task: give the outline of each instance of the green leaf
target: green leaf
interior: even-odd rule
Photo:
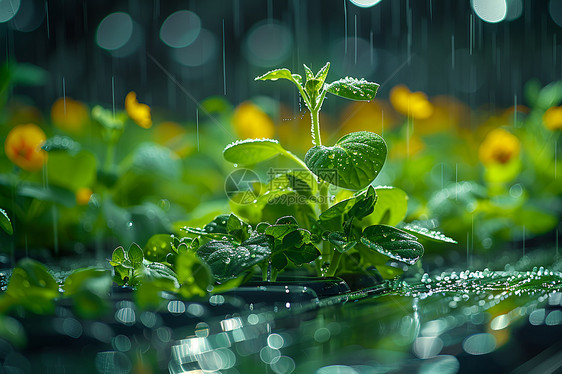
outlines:
[[[134,172],[154,177],[158,177],[170,180],[177,180],[181,177],[182,171],[181,161],[169,148],[152,143],[143,143],[134,151],[131,168]]]
[[[383,224],[391,226],[394,226],[401,222],[405,217],[407,212],[407,206],[408,196],[403,190],[393,187],[382,186],[374,188],[377,195],[377,201],[373,213],[366,218],[370,224]]]
[[[269,159],[278,155],[286,153],[286,152],[276,139],[248,139],[234,142],[226,146],[223,152],[223,157],[229,162],[242,165],[252,165]]]
[[[59,287],[53,276],[49,273],[44,265],[32,259],[27,258],[20,261],[17,266],[13,271],[6,292],[7,295],[13,298],[21,305],[32,312],[40,314],[45,313],[51,313],[54,309],[54,299],[60,295],[59,291]]]
[[[56,135],[48,139],[44,142],[41,148],[47,152],[52,152],[65,151],[70,153],[75,154],[81,150],[81,145],[77,142],[67,136]]]
[[[322,85],[323,85],[328,74],[330,66],[330,62],[327,62],[317,73],[315,77],[315,79],[317,79],[321,81]]]
[[[282,254],[293,263],[298,266],[315,260],[320,254],[319,250],[311,243],[311,233],[307,230],[299,228],[284,235],[280,243],[276,242],[272,255],[272,266],[279,270],[283,269],[287,264],[286,262],[278,257]]]
[[[12,235],[13,233],[13,227],[11,223],[11,221],[6,211],[5,210],[0,208],[0,226],[8,235]]]
[[[270,71],[262,75],[255,78],[255,80],[270,80],[275,81],[279,79],[288,79],[286,80],[294,81],[294,79],[293,75],[289,69],[285,68],[280,68],[282,69],[278,69]]]
[[[422,244],[418,242],[416,237],[410,234],[391,226],[381,225],[374,225],[364,229],[363,234],[360,240],[362,244],[370,249],[390,258],[411,265],[415,264],[423,254],[424,250]]]
[[[207,233],[217,233],[224,234],[228,233],[227,224],[230,217],[230,215],[228,214],[224,214],[216,217],[211,222],[204,226],[203,230]]]
[[[106,130],[112,130],[123,131],[124,125],[126,118],[126,113],[123,115],[116,115],[110,110],[108,110],[98,105],[92,108],[91,114],[93,119],[102,125]]]
[[[451,238],[438,231],[431,230],[425,227],[419,225],[415,223],[407,223],[400,226],[400,229],[406,231],[422,236],[433,241],[457,244],[458,242]]]
[[[158,310],[166,305],[169,302],[161,296],[161,292],[174,292],[177,290],[175,282],[173,280],[166,278],[160,278],[156,279],[146,280],[137,286],[134,296],[135,298],[135,304],[142,310],[152,309],[153,310]]]
[[[209,265],[216,280],[220,282],[235,278],[245,271],[257,264],[268,258],[271,253],[272,245],[272,240],[266,235],[258,235],[239,244],[225,240],[213,240],[203,245],[198,249],[197,254]]]
[[[252,229],[250,225],[244,222],[238,217],[234,214],[231,214],[227,222],[227,232],[235,238],[240,242],[247,240],[250,236]]]
[[[329,221],[339,219],[340,221],[352,217],[359,219],[363,218],[371,213],[375,204],[377,201],[377,196],[373,187],[369,186],[368,188],[355,194],[351,197],[338,202],[326,210],[319,216],[319,220],[324,221]]]
[[[67,189],[56,186],[51,186],[45,187],[37,183],[27,183],[21,185],[17,190],[17,195],[28,197],[39,200],[57,203],[67,207],[71,207],[76,205],[76,198],[74,193]]]
[[[348,134],[339,139],[334,146],[328,147],[322,145],[313,147],[307,152],[304,160],[309,169],[321,179],[329,183],[337,186],[354,190],[359,190],[369,185],[376,177],[382,168],[386,158],[387,148],[383,139],[378,135],[371,132],[362,131]]]
[[[48,155],[47,168],[48,179],[50,184],[65,188],[72,191],[75,191],[82,187],[92,186],[96,180],[97,168],[97,162],[95,156],[90,152],[86,151],[82,151],[74,155],[66,152],[53,152]]]
[[[207,290],[212,283],[212,278],[211,269],[205,264],[192,252],[185,252],[177,257],[175,267],[178,281],[180,285],[179,293],[184,297],[203,296],[207,295]]]
[[[142,249],[136,243],[132,243],[129,249],[127,254],[129,259],[130,260],[133,267],[136,268],[140,266],[143,262],[144,256]]]
[[[303,65],[305,72],[306,81],[308,82],[310,80],[315,78],[315,76],[312,70],[305,64],[303,64]]]
[[[133,276],[129,283],[133,286],[136,286],[145,282],[150,281],[162,279],[166,279],[170,280],[174,282],[175,288],[178,288],[179,286],[176,275],[172,269],[164,264],[159,262],[151,262],[144,260],[142,264],[136,268],[135,268]]]
[[[344,253],[353,248],[358,243],[355,241],[349,241],[343,232],[337,231],[331,232],[328,236],[328,240],[339,252]]]
[[[175,252],[172,248],[172,236],[168,234],[156,234],[149,238],[146,244],[143,248],[144,258],[150,261],[164,261],[169,254]]]
[[[94,318],[104,314],[109,309],[109,305],[107,301],[107,296],[111,288],[112,280],[110,273],[106,270],[91,268],[86,269],[80,269],[74,272],[66,278],[64,285],[65,295],[71,297],[73,301],[73,309],[76,314],[84,318]]]
[[[32,64],[26,63],[17,63],[13,69],[11,80],[14,85],[19,85],[34,86],[43,85],[46,81],[49,75],[48,71],[38,66]]]
[[[331,83],[326,86],[327,91],[335,95],[352,100],[367,101],[373,100],[379,87],[379,84],[367,81],[363,79],[360,80],[355,78],[346,77]]]

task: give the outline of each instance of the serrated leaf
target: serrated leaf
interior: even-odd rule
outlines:
[[[203,245],[198,249],[197,254],[201,258],[209,265],[216,280],[223,281],[230,279],[235,278],[245,271],[268,258],[271,254],[272,240],[266,235],[258,235],[238,244],[232,241],[222,240],[213,240]]]
[[[245,140],[237,141],[227,145],[223,151],[223,157],[229,162],[242,165],[252,165],[269,159],[278,155],[287,153],[277,140],[271,139],[247,139]]]
[[[8,235],[12,235],[13,233],[13,227],[11,223],[11,221],[6,211],[5,210],[0,208],[0,226]]]
[[[390,258],[411,265],[415,264],[423,254],[424,250],[423,245],[417,241],[416,237],[406,232],[391,226],[381,225],[373,225],[364,229],[360,242],[370,249]]]
[[[136,268],[139,266],[143,263],[144,255],[142,250],[138,244],[134,243],[132,243],[127,253],[127,255],[133,267]]]
[[[379,84],[373,82],[369,82],[363,79],[360,80],[355,78],[346,77],[331,83],[326,86],[327,91],[335,95],[352,100],[365,101],[373,100],[379,87]]]
[[[327,147],[322,145],[313,147],[307,152],[304,160],[309,169],[321,179],[329,183],[337,186],[354,190],[359,190],[369,185],[377,176],[382,168],[386,158],[387,150],[386,144],[380,136],[375,133],[364,131],[347,134],[339,139],[334,146]]]
[[[409,232],[413,233],[415,235],[419,235],[431,240],[439,242],[443,242],[455,244],[459,244],[457,241],[449,237],[438,231],[432,230],[416,224],[414,223],[407,223],[400,226],[400,229]]]

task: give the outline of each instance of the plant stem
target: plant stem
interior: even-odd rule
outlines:
[[[114,160],[115,156],[115,143],[113,142],[109,142],[106,149],[106,153],[105,158],[103,171],[110,172],[113,167]]]
[[[311,120],[311,127],[312,141],[313,145],[318,146],[322,145],[321,136],[320,134],[319,115],[320,108],[314,108],[310,110]]]
[[[337,250],[333,250],[333,254],[330,263],[329,267],[325,275],[327,277],[331,277],[335,276],[341,258],[341,254],[342,253]]]

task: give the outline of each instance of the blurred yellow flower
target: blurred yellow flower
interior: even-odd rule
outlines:
[[[507,164],[508,162],[517,158],[519,154],[521,145],[519,140],[516,136],[501,128],[497,128],[488,133],[488,134],[479,147],[479,158],[482,163],[487,166],[497,164]]]
[[[154,141],[159,144],[167,147],[175,153],[181,158],[186,157],[195,148],[187,142],[186,131],[184,127],[174,122],[164,122],[155,127],[153,135],[154,137]]]
[[[395,113],[391,109],[388,103],[380,100],[373,100],[369,102],[353,102],[346,107],[340,118],[341,127],[340,132],[343,135],[353,132],[360,131],[369,131],[381,134],[385,131],[394,127],[397,123]]]
[[[29,171],[36,171],[41,169],[47,158],[47,152],[41,149],[41,145],[46,141],[46,136],[42,129],[34,124],[26,124],[14,127],[8,134],[5,141],[5,152],[10,161],[22,169]]]
[[[78,133],[84,128],[88,121],[89,117],[89,111],[85,104],[79,101],[74,100],[71,98],[67,97],[57,99],[52,106],[51,111],[51,120],[55,126],[65,131],[73,133]]]
[[[562,130],[562,106],[557,107],[551,107],[544,113],[543,118],[543,124],[550,130],[554,131],[558,130]]]
[[[93,193],[91,189],[87,187],[82,187],[77,190],[76,195],[76,201],[78,205],[85,205],[89,203],[90,198]]]
[[[239,139],[258,138],[273,138],[275,132],[274,123],[268,115],[256,105],[248,101],[242,103],[235,109],[232,120],[233,127]]]
[[[389,159],[396,159],[407,158],[415,156],[424,150],[426,146],[424,142],[420,138],[416,136],[411,136],[409,141],[401,140],[393,144],[389,148]]]
[[[465,123],[470,116],[470,109],[454,98],[447,96],[437,96],[432,99],[431,105],[433,106],[432,114],[425,118],[419,118],[415,124],[415,133],[420,136],[449,131],[458,131],[460,126],[466,125]]]
[[[143,128],[147,129],[151,127],[152,123],[150,111],[150,107],[148,105],[140,103],[137,100],[136,93],[132,91],[127,94],[125,101],[125,108],[130,118],[138,125]]]
[[[424,119],[429,117],[433,112],[433,105],[429,102],[425,93],[421,92],[411,92],[405,85],[398,85],[393,88],[390,93],[390,100],[395,109],[400,113],[416,119]]]
[[[300,155],[301,152],[306,152],[312,145],[312,140],[310,135],[311,127],[311,119],[308,112],[303,112],[299,113],[295,116],[294,110],[284,105],[280,105],[279,112],[279,116],[277,129],[277,137],[282,145],[288,149],[292,149]],[[331,127],[331,118],[321,112],[320,115],[321,131],[321,139],[328,144],[330,140],[327,130]],[[296,137],[295,134],[302,134]]]

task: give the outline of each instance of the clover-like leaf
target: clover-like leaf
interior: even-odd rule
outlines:
[[[309,169],[321,179],[329,183],[337,186],[354,190],[359,190],[369,185],[377,176],[382,168],[386,158],[387,150],[386,144],[382,137],[374,133],[365,131],[361,131],[348,134],[339,139],[334,146],[314,146],[306,153],[304,161]]]
[[[370,101],[375,97],[380,84],[369,82],[363,79],[359,79],[348,77],[329,83],[326,88],[328,92],[341,97],[353,100],[364,101]]]
[[[277,140],[271,139],[247,139],[245,140],[237,141],[227,145],[223,151],[223,157],[229,162],[242,165],[252,165],[269,159],[278,155],[285,154],[286,150],[281,146]]]
[[[381,225],[373,225],[364,229],[360,240],[363,245],[383,255],[395,260],[411,265],[415,264],[423,254],[424,250],[423,245],[417,241],[416,237],[406,232],[391,226]]]
[[[236,242],[225,240],[212,240],[199,247],[197,254],[202,259],[209,265],[216,280],[220,282],[237,277],[243,272],[266,259],[270,256],[272,247],[272,239],[266,235],[258,235],[238,244]]]
[[[13,227],[11,223],[11,221],[6,211],[5,210],[0,208],[0,226],[8,235],[12,235],[13,233]]]

